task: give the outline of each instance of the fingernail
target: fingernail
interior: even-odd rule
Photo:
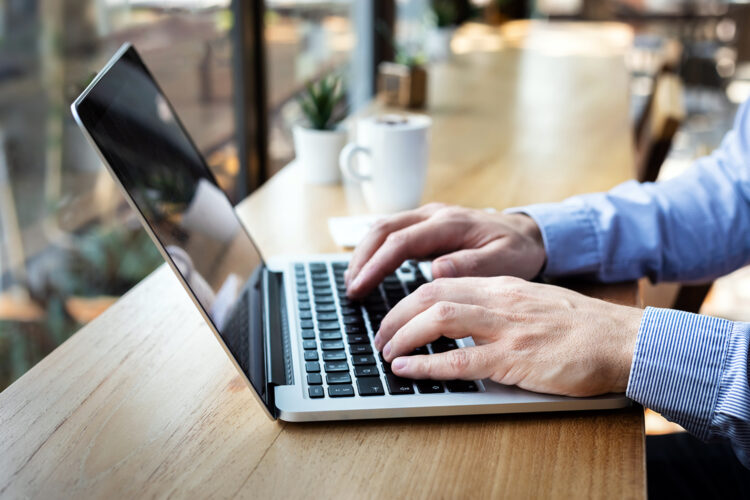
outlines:
[[[378,332],[374,337],[373,342],[376,350],[380,351],[381,343],[381,338]]]
[[[391,366],[392,370],[394,370],[399,371],[404,369],[407,367],[408,361],[405,357],[399,357],[392,362]]]
[[[458,273],[453,263],[450,259],[445,259],[441,260],[438,260],[433,263],[434,271],[432,273],[438,277],[456,277]]]
[[[347,269],[344,273],[343,278],[344,276],[345,285],[348,286],[349,284],[349,270]]]
[[[390,342],[386,344],[382,352],[384,357],[387,358],[391,351],[391,347]]]

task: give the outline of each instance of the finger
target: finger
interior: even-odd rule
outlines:
[[[451,380],[457,379],[468,380],[478,380],[490,377],[493,372],[497,370],[497,364],[500,360],[495,360],[491,353],[490,346],[474,346],[447,351],[443,353],[427,355],[402,356],[395,359],[391,364],[391,369],[395,375],[407,378],[418,379]]]
[[[345,273],[345,277],[347,281],[347,285],[357,276],[362,267],[385,240],[390,233],[425,219],[427,216],[418,212],[417,210],[413,210],[398,214],[394,216],[381,219],[376,222],[355,249]]]
[[[472,336],[478,339],[486,339],[499,329],[497,318],[492,312],[484,307],[450,302],[438,302],[409,321],[393,335],[391,339],[383,348],[383,355],[386,361],[390,362],[396,357],[408,354],[416,348],[431,342],[443,336],[455,339]]]
[[[363,296],[371,288],[400,266],[406,259],[423,257],[442,251],[454,250],[460,244],[461,240],[444,221],[440,221],[433,219],[427,219],[389,234],[381,245],[363,266],[358,275],[350,284],[348,288],[348,294],[354,298]]]
[[[490,242],[480,248],[460,250],[437,258],[432,263],[432,273],[435,278],[444,277],[473,276],[494,276],[506,274],[513,274],[513,264],[515,259],[505,258],[503,254],[508,252],[508,243],[502,238]]]
[[[357,246],[353,254],[346,272],[347,285],[356,278],[364,264],[369,260],[372,255],[383,243],[389,234],[393,232],[428,218],[435,212],[445,205],[433,203],[421,207],[417,209],[403,212],[390,217],[384,218],[376,222],[365,237]]]
[[[397,331],[413,318],[438,302],[443,301],[487,307],[497,307],[497,298],[485,292],[488,285],[485,278],[453,278],[451,279],[440,279],[423,285],[396,304],[383,319],[379,330],[374,339],[376,349],[381,350]]]

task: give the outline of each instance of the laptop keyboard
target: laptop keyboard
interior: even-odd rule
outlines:
[[[398,272],[387,276],[380,285],[361,301],[353,301],[347,298],[343,275],[348,266],[346,262],[295,264],[295,273],[297,301],[308,393],[311,398],[364,396],[371,397],[390,395],[431,394],[450,392],[475,392],[479,389],[474,381],[456,381],[410,380],[394,375],[380,353],[375,352],[372,346],[372,339],[389,309],[427,281],[415,262],[407,261]],[[428,345],[417,349],[411,354],[423,354],[445,352],[459,347],[454,340],[442,337]]]

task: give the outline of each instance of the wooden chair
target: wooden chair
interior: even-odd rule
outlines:
[[[661,167],[669,152],[675,135],[685,118],[685,111],[683,87],[679,77],[675,74],[665,70],[660,72],[655,78],[654,89],[646,105],[641,118],[636,123],[634,132],[636,151],[636,171],[637,179],[641,182],[654,182],[658,176]]]
[[[640,119],[636,122],[634,134],[636,139],[637,179],[641,182],[652,182],[657,179],[661,168],[669,152],[675,135],[686,116],[683,94],[683,86],[679,77],[671,71],[669,67],[665,67],[657,76],[653,92]],[[665,306],[689,312],[698,312],[713,283],[693,285],[654,286],[643,282],[642,287],[650,290],[644,295],[654,301],[654,305]]]

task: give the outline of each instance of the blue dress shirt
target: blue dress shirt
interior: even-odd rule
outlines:
[[[714,153],[695,162],[683,175],[668,181],[653,183],[626,182],[607,192],[572,197],[560,203],[541,204],[513,209],[532,216],[541,229],[547,255],[544,274],[549,276],[588,275],[606,282],[629,280],[647,276],[653,281],[710,281],[750,262],[750,105],[746,102],[738,112],[734,126]],[[627,390],[629,397],[675,421],[703,440],[721,437],[730,438],[738,456],[746,467],[750,467],[750,382],[748,378],[748,350],[750,346],[750,324],[665,309],[646,308],[639,330]]]

